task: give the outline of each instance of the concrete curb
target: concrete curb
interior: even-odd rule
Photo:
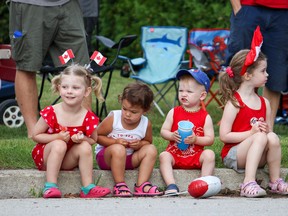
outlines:
[[[15,198],[28,198],[37,197],[41,194],[45,179],[45,172],[30,169],[28,170],[0,170],[0,199]],[[74,171],[61,171],[59,176],[58,183],[63,195],[66,194],[75,194],[79,193],[81,185],[81,180],[79,170]],[[220,168],[215,170],[215,175],[221,179],[222,185],[222,192],[227,192],[239,190],[239,186],[242,182],[244,178],[244,174],[239,174],[230,169]],[[199,177],[200,171],[198,170],[174,170],[174,174],[177,184],[181,191],[187,190],[187,187],[193,179]],[[94,170],[94,176],[95,180],[99,179],[98,185],[107,187],[112,189],[114,184],[112,176],[110,171]],[[132,191],[137,178],[138,172],[137,170],[127,170],[125,176],[127,184]],[[162,179],[159,169],[154,169],[150,181],[154,184],[164,189],[165,185]],[[261,181],[261,185],[265,188],[268,186],[269,178],[266,170],[260,169],[257,173],[257,180]],[[281,169],[281,177],[285,179],[288,169]]]

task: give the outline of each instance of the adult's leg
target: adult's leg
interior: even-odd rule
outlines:
[[[15,89],[17,101],[24,119],[27,129],[28,137],[31,138],[32,136],[33,130],[36,123],[38,119],[38,93],[36,79],[36,73],[34,72],[29,72],[25,71],[17,70],[15,80]]]
[[[263,90],[263,96],[269,100],[271,108],[271,118],[267,120],[271,122],[270,123],[273,130],[274,124],[274,120],[277,114],[278,109],[280,101],[281,93],[279,92],[273,91],[266,87],[264,87]]]
[[[268,80],[263,90],[263,96],[267,98],[270,102],[271,110],[271,117],[270,121],[272,126],[274,125],[274,120],[276,116],[279,105],[281,93],[279,92],[287,90],[288,84],[288,43],[287,39],[288,35],[288,10],[277,10],[265,9],[263,15],[267,21],[267,28],[264,27],[263,35],[264,41],[263,46],[261,49],[267,57],[267,71],[269,75]]]

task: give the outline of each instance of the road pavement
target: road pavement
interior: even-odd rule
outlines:
[[[269,216],[273,215],[281,216],[288,215],[287,207],[288,197],[277,198],[273,197],[259,198],[249,198],[225,196],[216,196],[205,199],[195,199],[189,196],[181,197],[136,198],[111,198],[87,199],[73,198],[51,199],[36,198],[20,199],[0,199],[0,216],[17,216],[21,215],[42,216],[60,216],[79,216],[83,215],[88,216],[92,215],[123,216],[163,216],[180,216],[184,215],[211,216],[251,216],[255,216],[259,215],[264,216]]]

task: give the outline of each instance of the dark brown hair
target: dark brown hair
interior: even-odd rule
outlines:
[[[138,82],[134,82],[127,85],[124,89],[121,95],[118,96],[119,101],[120,103],[125,99],[134,106],[139,106],[146,112],[150,110],[154,97],[154,95],[152,91],[146,84]]]

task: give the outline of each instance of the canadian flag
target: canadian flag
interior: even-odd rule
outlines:
[[[69,60],[74,58],[75,57],[72,50],[70,49],[66,50],[60,57],[59,55],[59,59],[62,65],[67,63]]]
[[[94,60],[99,66],[102,66],[106,60],[107,58],[103,56],[100,52],[96,51],[94,51],[94,52],[90,58],[90,60]]]

